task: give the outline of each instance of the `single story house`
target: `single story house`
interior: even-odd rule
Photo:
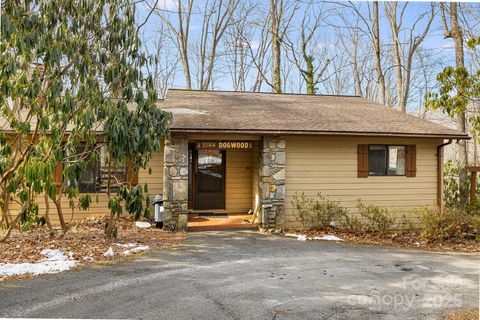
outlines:
[[[172,114],[171,138],[162,145],[163,150],[154,156],[150,163],[153,169],[152,173],[141,171],[138,176],[139,183],[148,183],[150,193],[164,195],[165,223],[175,223],[179,229],[186,229],[189,213],[205,211],[223,213],[258,211],[261,223],[266,227],[283,228],[296,225],[291,204],[293,194],[303,192],[308,196],[323,195],[340,203],[354,212],[357,199],[404,213],[423,205],[434,207],[442,205],[442,147],[453,140],[469,139],[468,135],[399,111],[387,108],[379,104],[357,96],[343,96],[183,90],[169,89],[165,100],[159,103],[159,108]]]
[[[164,196],[164,217],[166,225],[175,225],[177,229],[188,229],[188,213],[244,213],[250,211],[257,213],[262,226],[283,228],[295,226],[296,222],[291,202],[295,193],[303,193],[312,197],[320,193],[330,199],[338,201],[354,213],[357,199],[404,213],[422,205],[442,207],[443,147],[454,140],[470,139],[466,134],[384,106],[357,96],[343,96],[188,90],[169,89],[164,100],[158,102],[158,107],[172,115],[171,137],[161,143],[161,150],[149,162],[150,170],[142,170],[135,176],[130,178],[135,183],[147,184],[151,196],[159,194]],[[102,156],[99,163],[80,177],[80,192],[94,193],[99,200],[93,203],[88,213],[75,210],[75,218],[109,214],[104,188],[97,182],[102,180]],[[63,200],[68,209],[68,198]]]

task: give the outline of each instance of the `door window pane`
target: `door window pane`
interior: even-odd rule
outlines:
[[[197,169],[198,173],[197,180],[198,178],[198,192],[202,192],[207,193],[212,192],[222,192],[223,188],[223,173],[222,154],[220,150],[198,150],[198,165]]]

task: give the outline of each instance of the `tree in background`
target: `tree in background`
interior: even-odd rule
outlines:
[[[191,68],[190,64],[189,51],[190,45],[189,41],[190,29],[190,25],[192,14],[193,4],[193,0],[181,1],[183,0],[179,0],[176,2],[177,10],[176,16],[178,21],[174,22],[173,13],[169,10],[167,10],[157,7],[158,1],[155,1],[151,6],[155,13],[168,28],[172,34],[176,46],[181,59],[183,72],[185,80],[185,85],[187,89],[192,89]]]
[[[281,61],[282,53],[282,44],[287,31],[294,16],[298,8],[297,4],[286,3],[282,0],[270,0],[270,10],[269,14],[270,20],[271,45],[272,57],[272,90],[276,93],[282,93],[282,84],[281,75],[282,65]],[[294,9],[289,10],[292,6]]]
[[[39,0],[3,2],[2,9],[0,56],[0,118],[3,131],[0,136],[0,193],[3,221],[8,227],[4,240],[22,219],[27,221],[39,212],[39,202],[52,200],[56,204],[63,235],[67,231],[60,200],[62,194],[67,195],[72,208],[88,209],[92,199],[88,193],[80,196],[76,182],[89,165],[98,158],[100,146],[97,142],[102,142],[108,164],[115,162],[128,166],[127,174],[133,174],[141,167],[146,167],[152,152],[160,147],[160,138],[168,134],[169,116],[156,108],[156,93],[152,78],[143,72],[147,58],[140,52],[141,44],[135,20],[135,6],[128,0],[95,1]],[[106,233],[107,238],[113,235],[115,219],[122,211],[122,206],[137,217],[148,212],[148,206],[143,206],[145,190],[128,182],[122,183],[113,194],[111,187],[114,178],[108,165],[107,190],[111,214]],[[10,204],[14,204],[14,212],[9,212]]]
[[[435,15],[434,12],[435,4],[431,4],[430,12],[421,12],[411,25],[410,27],[404,25],[404,14],[408,4],[407,2],[400,6],[400,10],[397,12],[398,2],[383,2],[384,10],[390,25],[393,41],[393,60],[396,73],[396,89],[397,93],[398,109],[403,112],[407,112],[407,103],[410,96],[412,69],[413,60],[417,50],[427,35]],[[418,25],[426,16],[426,25],[420,30],[419,34],[416,34],[416,29]],[[406,33],[406,37],[402,37],[402,33]]]
[[[463,31],[460,25],[459,19],[458,4],[452,1],[449,5],[448,15],[446,12],[447,10],[445,2],[440,4],[442,23],[445,38],[452,38],[455,46],[455,57],[456,69],[462,72],[461,70],[465,71],[464,40]],[[466,141],[459,141],[457,145],[457,156],[460,167],[459,184],[460,186],[464,186],[467,181],[467,171],[466,167],[468,163],[468,151]],[[466,127],[466,118],[465,111],[460,110],[463,108],[456,108],[456,120],[458,129],[463,132],[467,132]],[[461,207],[465,206],[467,199],[465,194],[460,201]],[[446,16],[450,16],[450,27],[449,27]],[[442,83],[442,78],[438,80]]]
[[[437,77],[438,82],[440,86],[439,92],[435,93],[427,93],[426,100],[427,107],[434,110],[440,109],[451,117],[458,119],[463,115],[472,127],[473,138],[478,141],[480,136],[480,114],[477,107],[480,103],[480,69],[470,73],[464,66],[456,67],[446,67]],[[460,157],[459,165],[459,186],[461,190],[464,189],[459,195],[460,197],[459,206],[464,207],[466,203],[466,169],[467,163],[460,162],[464,158]],[[480,45],[480,37],[478,38],[471,38],[468,42],[469,47],[473,50]],[[465,171],[465,176],[462,175],[462,171]]]
[[[321,22],[324,17],[323,11],[321,8],[317,13],[312,4],[313,3],[308,3],[303,11],[303,16],[301,19],[300,30],[296,30],[295,33],[300,33],[300,38],[297,45],[293,44],[287,35],[285,43],[288,45],[287,57],[291,54],[292,58],[290,59],[297,68],[306,86],[306,93],[312,95],[317,93],[317,85],[322,82],[322,78],[327,68],[331,61],[331,59],[322,57],[326,54],[321,52],[320,51],[321,47],[314,37],[317,35]],[[318,63],[314,60],[325,60]]]
[[[475,106],[480,105],[480,69],[470,73],[465,67],[453,68],[455,67],[446,67],[437,77],[440,86],[439,93],[427,93],[427,106],[434,110],[439,109],[445,112],[451,117],[455,117],[460,113],[464,113],[468,115],[468,121],[472,126],[474,138],[479,140],[480,134],[480,115],[476,110]],[[468,46],[474,51],[480,44],[480,37],[473,38],[468,41]]]

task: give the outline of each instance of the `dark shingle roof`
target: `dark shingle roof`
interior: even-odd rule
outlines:
[[[161,109],[172,113],[173,117],[171,128],[172,132],[258,133],[269,134],[301,134],[324,135],[358,135],[435,137],[468,139],[468,135],[463,133],[393,109],[387,108],[379,104],[357,96],[344,96],[264,93],[213,91],[203,91],[171,89],[167,93],[166,99],[158,104]]]

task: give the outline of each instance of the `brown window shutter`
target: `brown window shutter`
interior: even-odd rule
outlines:
[[[128,170],[127,175],[127,182],[134,186],[138,185],[138,170],[136,170],[132,164],[130,164],[127,169]]]
[[[58,163],[55,167],[54,176],[54,181],[56,186],[59,187],[60,187],[63,181],[63,165],[62,163]]]
[[[358,174],[358,178],[367,178],[368,176],[368,145],[366,144],[359,144],[357,148],[357,158]]]
[[[409,177],[416,177],[416,170],[417,172],[416,163],[416,145],[407,145],[406,148],[406,176]]]

